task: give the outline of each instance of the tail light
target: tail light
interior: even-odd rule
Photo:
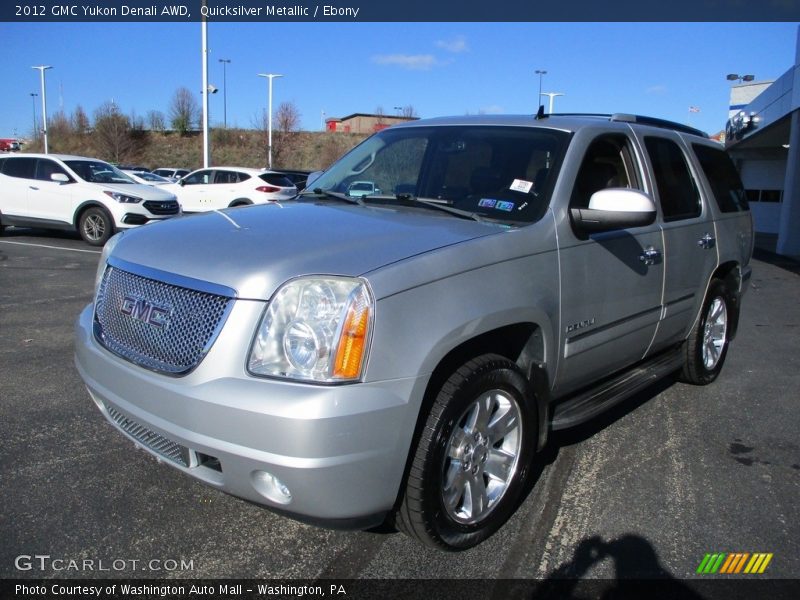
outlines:
[[[260,186],[256,188],[256,192],[257,191],[265,193],[272,193],[280,191],[281,188],[272,186]]]

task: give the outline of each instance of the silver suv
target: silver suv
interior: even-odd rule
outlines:
[[[426,544],[449,550],[473,547],[496,531],[514,511],[534,456],[545,444],[550,431],[581,424],[662,377],[677,373],[686,382],[709,385],[719,374],[736,330],[741,298],[749,282],[753,237],[751,219],[739,177],[723,148],[696,130],[663,121],[627,115],[549,116],[435,118],[389,128],[363,141],[292,201],[212,213],[120,234],[107,243],[97,274],[95,302],[83,311],[77,324],[77,366],[98,409],[127,437],[176,468],[216,488],[308,522],[335,527],[366,528],[387,521]],[[355,181],[372,181],[383,193],[348,195]]]

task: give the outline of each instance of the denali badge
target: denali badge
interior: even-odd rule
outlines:
[[[120,307],[120,312],[133,318],[134,319],[158,328],[162,328],[168,325],[171,311],[170,307],[156,304],[135,296],[125,296]]]

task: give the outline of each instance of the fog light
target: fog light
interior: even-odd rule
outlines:
[[[282,504],[289,504],[292,499],[291,493],[287,486],[275,476],[270,473],[262,471],[254,471],[251,476],[252,483],[256,491],[275,503]]]

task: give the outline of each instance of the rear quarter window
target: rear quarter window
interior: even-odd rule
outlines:
[[[693,144],[693,150],[713,192],[717,204],[721,212],[725,213],[745,211],[749,210],[747,195],[744,189],[739,175],[731,159],[724,150],[715,148],[700,144]]]
[[[266,183],[270,185],[281,187],[292,187],[294,184],[287,176],[279,174],[263,174],[258,176]]]
[[[2,166],[3,170],[2,169],[3,174],[12,177],[31,179],[34,178],[36,159],[25,157],[18,158],[6,158],[5,162]]]

